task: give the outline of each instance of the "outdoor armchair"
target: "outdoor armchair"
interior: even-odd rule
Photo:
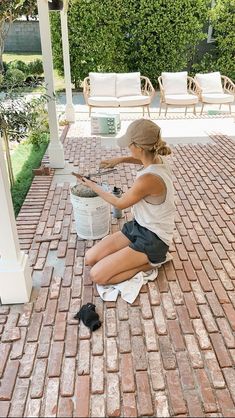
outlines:
[[[227,77],[220,74],[220,72],[211,72],[213,73],[196,74],[194,79],[197,84],[197,90],[199,99],[202,104],[201,109],[201,115],[205,104],[219,104],[221,108],[221,104],[228,104],[230,112],[231,114],[231,105],[234,101],[235,89],[235,84]]]
[[[133,73],[97,73],[91,72],[88,77],[85,78],[83,82],[83,92],[86,104],[89,106],[89,115],[90,117],[92,107],[102,107],[106,108],[113,107],[137,107],[141,106],[143,109],[143,116],[146,108],[150,117],[149,105],[152,101],[155,91],[149,79],[145,76],[141,76],[139,72]]]
[[[194,114],[196,114],[195,106],[198,102],[198,96],[196,90],[197,86],[192,77],[188,76],[187,71],[182,72],[162,72],[161,76],[158,77],[158,81],[160,89],[160,104],[159,115],[161,114],[161,110],[162,104],[165,104],[165,117],[169,106],[180,107],[185,107],[185,115],[186,115],[188,107],[193,107]]]

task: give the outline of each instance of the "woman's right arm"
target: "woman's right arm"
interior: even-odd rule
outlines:
[[[136,159],[130,156],[125,156],[127,157],[119,157],[107,160],[102,160],[100,164],[100,168],[112,168],[119,164],[125,163],[138,164],[142,164],[141,160]]]

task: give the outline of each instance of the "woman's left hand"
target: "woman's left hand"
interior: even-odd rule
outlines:
[[[96,183],[96,182],[91,180],[86,177],[74,172],[70,173],[75,176],[79,182],[83,184],[92,189],[92,185],[93,187]]]
[[[81,177],[83,178],[78,178],[78,182],[79,181],[83,184],[90,188],[91,189],[95,191],[94,188],[96,188],[97,184],[96,182],[91,180],[92,179],[88,179],[85,177]]]

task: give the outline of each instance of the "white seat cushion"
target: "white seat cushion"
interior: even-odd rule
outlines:
[[[187,92],[187,72],[185,71],[183,72],[173,72],[175,73],[169,72],[162,72],[162,82],[164,90],[165,90],[165,94],[169,95],[180,94],[186,94]]]
[[[192,94],[178,94],[176,95],[165,95],[165,98],[166,104],[187,105],[194,104],[198,103],[198,97]]]
[[[234,96],[230,94],[225,94],[213,93],[209,94],[209,93],[207,94],[202,94],[202,102],[209,103],[221,104],[224,103],[233,103],[234,100]]]
[[[134,73],[117,73],[116,76],[116,95],[117,97],[141,95],[141,88],[140,75],[139,71]]]
[[[103,96],[91,97],[91,95],[88,99],[88,105],[94,106],[105,107],[111,106],[112,107],[118,107],[119,105],[118,100],[116,97],[106,96],[108,97]]]
[[[201,74],[197,74],[196,73],[195,78],[202,90],[202,93],[223,93],[223,90],[221,80],[221,76],[220,72],[211,72],[213,73]]]
[[[99,73],[91,72],[89,73],[90,81],[90,96],[96,97],[104,96],[115,97],[116,95],[116,73]]]
[[[150,104],[151,100],[152,99],[148,96],[138,95],[132,95],[134,96],[130,96],[120,97],[118,98],[118,102],[120,107],[138,106],[142,106]]]

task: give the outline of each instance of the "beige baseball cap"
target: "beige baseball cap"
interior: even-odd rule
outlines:
[[[139,145],[144,148],[154,144],[158,141],[160,132],[160,128],[158,125],[147,119],[138,119],[130,124],[126,132],[122,137],[118,138],[117,143],[121,148],[127,147],[133,143]]]

